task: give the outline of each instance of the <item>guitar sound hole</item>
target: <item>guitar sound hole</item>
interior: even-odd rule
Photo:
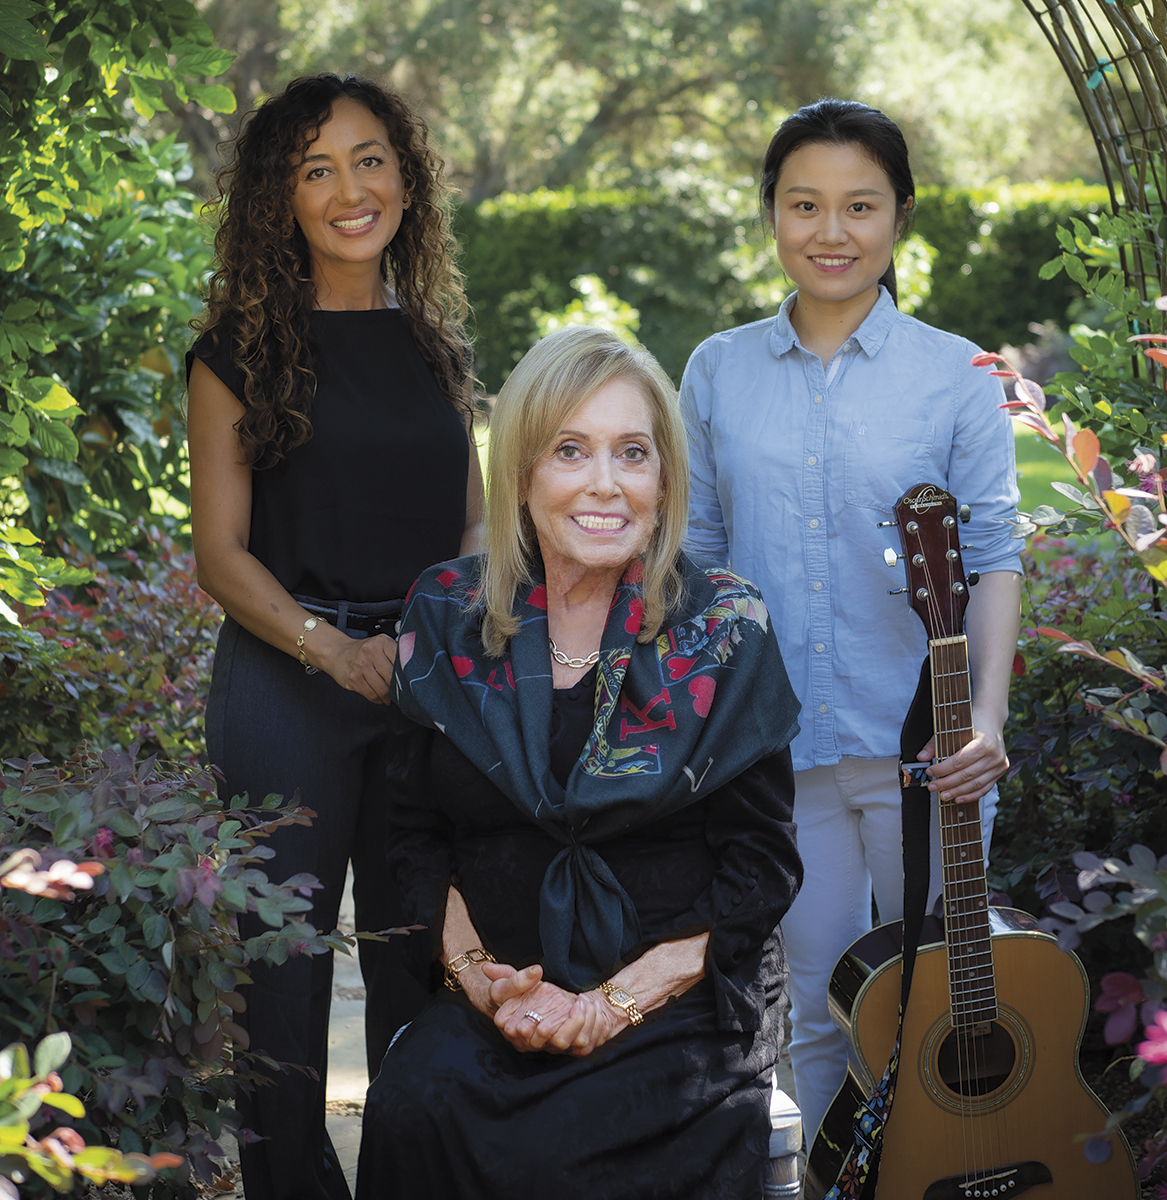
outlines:
[[[944,1084],[951,1090],[959,1094],[972,1097],[988,1095],[1003,1085],[1011,1075],[1016,1059],[1016,1049],[1009,1033],[1000,1023],[992,1022],[984,1032],[953,1031],[942,1043],[937,1058],[937,1071]]]

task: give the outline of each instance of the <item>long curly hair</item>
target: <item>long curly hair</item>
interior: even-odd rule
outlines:
[[[471,356],[464,328],[467,307],[450,226],[449,193],[442,181],[443,163],[428,144],[427,125],[401,96],[361,77],[326,74],[298,79],[247,116],[233,143],[233,154],[216,175],[216,194],[208,204],[219,224],[214,238],[216,269],[210,277],[205,314],[191,323],[196,332],[232,339],[234,361],[243,375],[245,413],[236,426],[246,461],[256,468],[271,466],[311,437],[310,409],[315,387],[309,319],[315,300],[309,246],[293,215],[291,201],[298,163],[341,97],[355,98],[383,122],[399,159],[405,193],[412,200],[382,258],[381,272],[410,321],[413,338],[450,402],[469,411]]]

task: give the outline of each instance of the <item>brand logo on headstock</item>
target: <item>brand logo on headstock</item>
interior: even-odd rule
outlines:
[[[918,495],[907,500],[908,505],[917,515],[943,505],[946,499],[947,494],[931,485],[927,485]]]

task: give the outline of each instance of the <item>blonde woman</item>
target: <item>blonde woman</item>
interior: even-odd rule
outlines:
[[[360,1200],[414,1196],[507,1198],[552,1188],[558,1197],[695,1199],[760,1195],[767,1152],[770,1075],[780,1045],[784,960],[777,924],[797,891],[802,871],[794,843],[789,750],[798,713],[764,607],[752,586],[722,570],[701,568],[678,551],[688,502],[685,439],[671,385],[652,357],[599,330],[576,327],[545,338],[516,368],[499,397],[493,419],[486,555],[456,560],[423,573],[407,603],[394,678],[394,701],[419,726],[411,796],[396,806],[390,854],[415,919],[432,929],[433,1000],[388,1051],[366,1107],[358,1186]]]

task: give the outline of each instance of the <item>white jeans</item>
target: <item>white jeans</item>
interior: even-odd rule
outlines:
[[[790,970],[792,1036],[790,1050],[796,1093],[808,1146],[847,1073],[846,1042],[828,1014],[828,980],[837,961],[851,943],[872,928],[872,892],[882,923],[902,918],[903,882],[898,760],[845,758],[837,764],[797,772],[794,810],[798,845],[805,872],[801,890],[781,923]],[[931,821],[929,910],[939,894],[941,885],[938,818],[934,806]],[[995,787],[981,802],[986,855],[998,800]]]

